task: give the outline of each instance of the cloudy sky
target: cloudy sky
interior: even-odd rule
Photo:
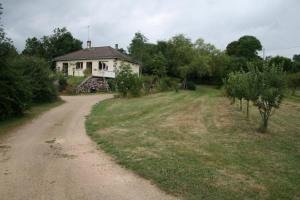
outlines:
[[[127,48],[135,32],[140,31],[152,42],[168,39],[177,34],[182,33],[194,40],[200,37],[219,48],[224,49],[228,43],[246,34],[255,36],[259,39],[266,50],[266,55],[278,55],[289,56],[300,53],[300,0],[294,0],[173,0],[6,0],[2,1],[4,12],[2,20],[6,32],[20,52],[24,47],[26,38],[35,36],[39,37],[50,34],[55,27],[67,27],[75,37],[83,41],[85,46],[88,35],[87,27],[90,26],[90,36],[93,46],[113,45],[117,42],[120,47]]]

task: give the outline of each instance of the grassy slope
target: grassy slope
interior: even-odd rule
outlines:
[[[79,77],[73,76],[75,77],[71,76],[69,77],[68,77],[67,81],[68,85],[74,86],[78,86],[86,77]]]
[[[269,133],[263,135],[256,132],[258,125],[259,115],[255,109],[251,109],[251,119],[247,121],[244,113],[238,111],[237,106],[229,104],[228,100],[221,96],[220,91],[202,86],[201,90],[195,92],[181,91],[177,93],[172,92],[162,93],[134,99],[115,99],[102,102],[94,107],[86,122],[86,127],[89,134],[103,149],[114,156],[118,162],[142,176],[151,180],[165,191],[189,199],[295,199],[300,198],[300,105],[299,101],[285,101],[282,106],[271,118]]]
[[[0,135],[3,134],[4,134],[20,126],[31,120],[39,115],[44,112],[50,110],[50,109],[62,104],[63,102],[64,101],[60,100],[59,101],[48,103],[39,104],[35,105],[22,116],[3,121],[0,122]]]

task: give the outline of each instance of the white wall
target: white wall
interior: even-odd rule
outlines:
[[[129,64],[132,68],[133,72],[139,74],[139,65],[137,64],[130,63],[126,61],[111,59],[101,59],[97,60],[84,60],[64,61],[58,61],[56,62],[56,66],[57,70],[62,72],[63,70],[63,63],[68,63],[68,74],[69,76],[73,76],[73,72],[74,72],[74,76],[84,76],[84,73],[83,73],[86,68],[86,63],[88,62],[92,62],[92,75],[95,76],[114,78],[115,78],[115,70],[120,68],[119,67],[124,63],[125,64]],[[108,70],[99,70],[98,65],[99,61],[101,61],[107,64],[108,68]],[[78,62],[83,62],[83,68],[81,69],[76,69],[76,63]]]

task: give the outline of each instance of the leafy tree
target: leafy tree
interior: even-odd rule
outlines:
[[[117,72],[116,80],[117,90],[121,95],[122,97],[126,97],[130,94],[133,96],[139,96],[141,91],[142,85],[141,79],[139,78],[137,74],[134,73],[129,65],[121,65],[120,68]]]
[[[22,54],[30,56],[35,56],[42,57],[49,61],[58,56],[71,52],[82,49],[82,42],[79,40],[73,37],[71,33],[64,27],[65,28],[55,28],[52,35],[47,36],[43,36],[40,40],[35,37],[26,39],[26,43],[25,48],[22,53]],[[54,69],[54,66],[52,65],[52,69]]]
[[[131,42],[128,48],[128,51],[132,58],[138,61],[142,62],[145,51],[145,45],[148,40],[142,33],[138,32],[137,32]]]
[[[222,80],[227,77],[227,76],[231,71],[231,60],[229,56],[223,52],[220,52],[212,56],[209,62],[209,64],[211,68],[211,74],[210,79],[211,83],[216,84],[220,87],[222,84],[223,83]]]
[[[14,66],[9,65],[10,61],[16,57],[17,55],[16,49],[13,45],[11,40],[7,38],[3,29],[0,24],[0,120],[3,120],[13,116],[20,115],[30,106],[31,100],[31,91],[29,88],[29,83],[27,79],[23,77],[21,72]],[[2,8],[0,2],[0,18],[1,20]]]
[[[137,32],[131,42],[128,48],[129,55],[135,60],[139,62],[141,66],[141,70],[143,74],[151,74],[152,72],[152,60],[154,56],[156,53],[156,48],[155,50],[156,45],[154,44],[146,43],[149,41],[148,40],[142,33],[138,32]]]
[[[284,71],[288,72],[292,72],[294,71],[293,68],[293,64],[291,59],[286,57],[280,56],[276,56],[274,57],[268,57],[267,59],[269,63],[269,65],[282,65]]]
[[[167,72],[169,76],[178,77],[180,77],[182,73],[182,69],[184,66],[188,66],[191,62],[193,57],[193,45],[190,39],[186,37],[182,34],[172,37],[168,42],[168,52],[167,57],[166,57],[169,63],[168,64],[168,70]]]
[[[166,66],[167,62],[166,59],[161,52],[158,53],[153,56],[153,57],[151,65],[152,67],[151,71],[153,75],[157,76],[158,77],[163,77],[165,76],[167,71],[166,70]]]
[[[296,62],[300,62],[300,54],[295,54],[293,57],[293,61]]]
[[[11,60],[11,64],[19,69],[19,71],[22,71],[22,75],[28,80],[30,84],[30,88],[32,92],[32,98],[33,102],[47,102],[55,100],[57,97],[57,88],[54,83],[55,79],[55,78],[51,73],[50,69],[47,61],[41,58],[24,56],[20,56],[20,57],[12,61]]]
[[[246,36],[242,36],[238,41],[230,42],[226,48],[226,50],[227,54],[231,56],[243,57],[247,59],[247,60],[251,60],[259,58],[257,51],[262,50],[262,46],[260,42],[257,38],[253,36],[245,35]]]
[[[82,49],[82,42],[79,40],[74,38],[70,32],[64,27],[65,28],[58,28],[54,29],[53,34],[49,36],[45,36],[42,38],[42,42],[44,47],[46,51],[46,56],[48,59],[52,59],[58,56],[71,52]]]
[[[230,100],[231,98],[232,103],[235,103],[235,101],[237,94],[236,90],[236,86],[239,84],[237,80],[238,80],[236,74],[236,72],[230,72],[227,79],[224,79],[224,86],[226,94],[226,95]]]
[[[236,56],[238,55],[239,43],[238,41],[234,41],[230,43],[229,43],[226,48],[226,53],[231,56]]]
[[[25,48],[22,53],[22,54],[30,56],[46,57],[46,51],[43,45],[42,41],[41,41],[35,37],[31,38],[28,38],[26,41]]]
[[[225,80],[225,87],[227,95],[231,98],[236,98],[240,99],[244,98],[248,100],[252,100],[254,105],[257,107],[261,116],[262,122],[259,130],[262,132],[266,131],[268,126],[268,122],[273,110],[278,108],[283,98],[286,85],[286,78],[281,66],[271,65],[265,64],[261,69],[258,67],[253,65],[249,65],[249,72],[231,72],[227,80]]]
[[[259,73],[258,85],[259,89],[259,95],[254,104],[259,110],[261,116],[262,122],[260,129],[261,132],[265,132],[267,129],[268,125],[268,121],[272,113],[273,109],[279,108],[280,105],[284,96],[284,93],[286,85],[285,77],[281,66],[272,65],[272,66],[265,65],[262,72]]]
[[[247,102],[247,108],[246,112],[247,114],[247,118],[249,118],[249,107],[250,101],[256,102],[255,101],[258,99],[259,95],[259,82],[258,69],[255,65],[254,63],[247,63],[248,71],[249,72],[243,72],[242,77],[242,84],[241,82],[243,89],[243,97]]]

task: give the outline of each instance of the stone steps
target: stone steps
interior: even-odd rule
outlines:
[[[87,78],[81,83],[81,84],[77,86],[76,91],[76,93],[90,93],[102,91],[110,91],[109,85],[105,79],[106,78],[100,77],[95,77],[91,76]]]

